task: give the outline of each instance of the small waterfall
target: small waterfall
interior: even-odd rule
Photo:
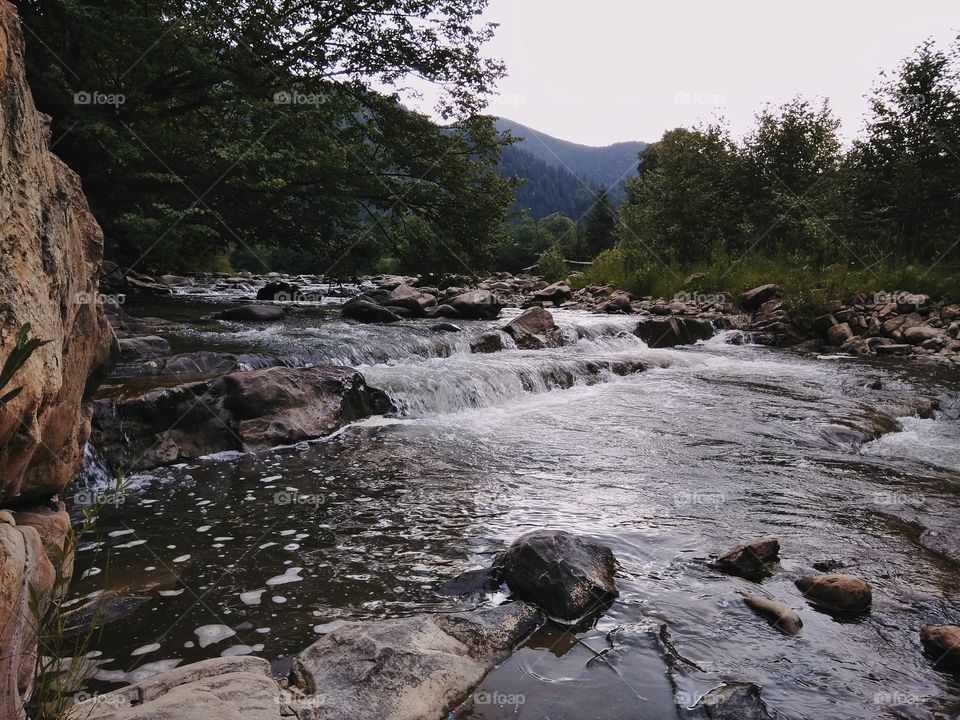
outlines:
[[[91,490],[95,491],[107,489],[113,481],[113,477],[105,458],[100,454],[92,444],[88,442],[84,448],[84,459],[83,468],[71,486],[72,489]]]

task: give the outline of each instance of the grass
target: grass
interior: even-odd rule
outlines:
[[[867,268],[859,262],[821,266],[801,258],[787,256],[767,257],[753,254],[737,260],[720,255],[701,262],[684,264],[673,262],[668,264],[652,263],[633,268],[617,248],[600,254],[589,269],[572,281],[577,288],[595,284],[611,284],[639,296],[670,298],[682,292],[729,293],[735,297],[748,289],[767,283],[777,283],[783,287],[785,306],[796,311],[814,311],[836,302],[844,302],[855,293],[909,292],[929,295],[936,299],[952,302],[960,301],[960,269],[943,265],[914,266],[891,259]],[[699,275],[688,283],[686,279]]]

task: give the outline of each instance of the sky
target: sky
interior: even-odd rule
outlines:
[[[765,101],[782,102],[799,93],[806,97],[827,97],[841,122],[844,136],[851,139],[862,126],[867,106],[866,97],[882,69],[892,70],[928,36],[947,46],[960,32],[960,0],[877,0],[725,0],[721,2],[662,0],[491,0],[485,19],[500,24],[496,38],[487,45],[486,55],[505,59],[509,72],[487,110],[563,139],[596,146],[629,140],[655,141],[666,130],[723,115],[735,136],[742,136]]]

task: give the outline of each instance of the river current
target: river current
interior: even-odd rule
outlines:
[[[440,594],[442,584],[464,570],[488,565],[494,554],[527,530],[555,527],[590,536],[611,547],[620,565],[619,598],[594,626],[571,632],[545,628],[484,681],[478,701],[462,718],[669,718],[718,682],[755,682],[769,706],[786,718],[955,718],[960,711],[960,681],[934,669],[918,643],[920,626],[960,622],[960,421],[960,376],[924,368],[867,364],[851,358],[806,356],[752,345],[726,333],[692,347],[652,350],[630,332],[637,318],[556,311],[568,345],[558,349],[470,354],[470,339],[505,322],[464,322],[459,333],[436,333],[428,320],[362,327],[325,312],[295,313],[277,324],[254,326],[200,320],[211,308],[194,300],[129,310],[184,321],[166,333],[176,351],[215,349],[268,353],[354,366],[393,399],[398,411],[349,426],[331,438],[253,455],[227,453],[137,474],[121,502],[109,507],[78,555],[74,602],[108,587],[133,598],[134,611],[113,621],[95,641],[96,688],[108,689],[171,666],[226,654],[255,653],[284,673],[292,655],[344,621],[465,608],[500,596],[461,600]],[[809,607],[792,581],[816,566],[842,567],[873,585],[874,610],[858,620],[838,621]],[[905,418],[902,429],[861,446],[838,444],[824,429],[903,393],[937,396],[943,408],[934,419]],[[775,535],[782,545],[780,571],[760,585],[718,573],[707,564],[711,555],[760,535]],[[805,627],[795,638],[782,635],[743,605],[740,591],[776,598],[799,610]],[[670,686],[662,654],[643,639],[663,625],[676,652],[700,668],[695,679]],[[879,377],[883,390],[865,387]]]

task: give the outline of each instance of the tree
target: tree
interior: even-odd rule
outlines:
[[[955,258],[960,256],[956,243],[960,228],[960,79],[957,62],[960,57],[960,40],[947,51],[937,49],[929,39],[919,46],[913,55],[904,60],[893,78],[883,75],[871,98],[871,114],[866,127],[865,138],[856,143],[851,160],[854,171],[853,196],[872,230],[885,236],[891,252],[908,261],[938,258],[953,247]]]
[[[628,262],[639,266],[647,264],[656,257],[673,258],[683,262],[706,257],[715,246],[724,245],[734,248],[741,246],[745,211],[744,164],[724,128],[713,125],[692,130],[679,128],[666,132],[661,140],[648,146],[642,154],[639,175],[627,182],[628,199],[621,208],[617,235],[621,250]]]
[[[801,98],[796,98],[777,108],[767,106],[757,116],[757,127],[747,138],[744,145],[750,201],[750,215],[754,232],[751,242],[759,249],[774,252],[793,252],[825,261],[831,249],[836,250],[836,230],[832,227],[844,213],[838,181],[841,158],[841,144],[838,134],[839,122],[833,115],[826,100],[817,105]]]
[[[585,238],[586,249],[590,257],[594,257],[600,252],[613,246],[617,222],[617,214],[610,201],[606,187],[602,186],[597,190],[595,203],[586,217]]]
[[[200,3],[184,0],[22,0],[20,7],[28,41],[28,74],[38,107],[53,116],[55,149],[80,174],[92,206],[105,231],[108,253],[124,265],[194,268],[204,257],[234,246],[268,266],[258,247],[310,248],[320,267],[337,272],[368,258],[372,239],[387,253],[398,242],[409,242],[409,218],[424,220],[431,236],[458,246],[468,266],[490,258],[513,188],[493,171],[503,142],[490,120],[476,114],[504,67],[481,56],[481,48],[494,29],[476,21],[487,0],[366,0],[251,3],[241,0]],[[414,75],[439,88],[438,109],[447,122],[442,127],[404,108],[399,95],[382,93]],[[425,255],[447,263],[448,252]]]

